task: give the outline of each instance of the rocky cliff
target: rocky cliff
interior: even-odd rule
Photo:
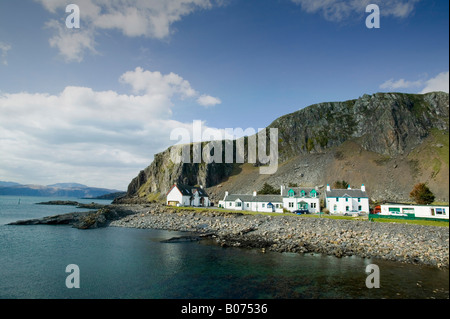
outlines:
[[[278,128],[278,138],[279,167],[277,173],[270,175],[261,175],[255,164],[206,164],[174,163],[170,156],[173,147],[155,156],[153,163],[139,174],[129,185],[127,196],[121,202],[141,200],[147,201],[162,198],[174,182],[207,187],[214,201],[220,199],[226,190],[231,192],[246,193],[259,189],[265,181],[277,187],[281,184],[294,183],[305,186],[320,186],[344,179],[354,187],[365,184],[373,200],[408,200],[413,184],[419,182],[427,182],[439,201],[448,201],[449,149],[449,94],[440,91],[426,94],[379,93],[372,95],[365,95],[357,99],[341,102],[330,102],[316,104],[276,119],[268,128]]]

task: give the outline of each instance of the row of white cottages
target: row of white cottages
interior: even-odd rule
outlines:
[[[219,201],[219,207],[235,210],[243,210],[261,212],[277,212],[282,213],[284,209],[292,212],[298,210],[306,210],[310,213],[316,213],[320,212],[320,194],[318,188],[292,187],[280,186],[280,195],[258,195],[256,191],[251,194],[230,194],[226,192],[223,200]],[[325,204],[327,209],[333,214],[351,214],[363,212],[369,213],[369,199],[364,185],[359,189],[331,189],[328,184],[325,193]],[[174,184],[167,194],[167,205],[176,206],[201,206],[206,207],[211,205],[208,195],[202,187],[192,187],[184,185]]]
[[[284,209],[292,212],[298,210],[307,211],[310,213],[320,213],[320,199],[321,195],[318,188],[292,187],[280,186],[280,195],[259,195],[255,192],[251,195],[241,195],[237,194],[231,195],[226,192],[224,199],[218,205],[228,209],[267,212],[277,212],[282,213]],[[369,213],[369,199],[364,185],[359,189],[340,189],[332,190],[328,184],[325,193],[325,204],[327,209],[334,214],[351,214],[363,212]]]

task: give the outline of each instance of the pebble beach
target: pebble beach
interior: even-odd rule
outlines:
[[[376,258],[413,264],[427,265],[440,268],[449,268],[449,227],[424,226],[407,224],[371,222],[367,220],[342,220],[304,216],[282,215],[278,216],[258,215],[251,215],[236,213],[230,213],[212,210],[198,212],[190,210],[176,209],[159,205],[149,206],[132,205],[125,209],[131,209],[134,213],[110,222],[108,226],[119,227],[144,228],[179,231],[184,231],[211,238],[219,245],[226,247],[258,248],[263,253],[267,251],[301,253],[319,253],[338,257],[355,256],[366,258]]]

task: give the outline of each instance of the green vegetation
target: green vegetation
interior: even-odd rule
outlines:
[[[430,204],[434,201],[435,197],[431,190],[427,187],[425,183],[419,183],[415,185],[413,189],[410,193],[410,197],[414,199],[416,203],[422,205],[426,205]]]
[[[449,222],[445,221],[422,220],[416,220],[398,219],[378,218],[377,218],[372,220],[372,221],[377,222],[391,223],[410,224],[428,226],[430,226],[449,227]]]
[[[258,192],[258,194],[264,195],[269,194],[273,194],[278,195],[280,192],[281,191],[277,188],[275,188],[266,182],[263,186]]]
[[[340,181],[335,181],[333,185],[333,188],[336,189],[347,189],[349,185],[349,183],[344,180]]]
[[[441,160],[448,165],[449,165],[449,137],[448,132],[444,130],[433,129],[431,130],[431,134],[433,137],[435,142],[435,150],[438,154],[439,155],[439,159]],[[440,147],[436,146],[437,145],[441,146]]]
[[[284,213],[266,212],[257,212],[241,210],[237,211],[238,210],[216,209],[212,208],[190,207],[169,207],[177,211],[191,211],[199,213],[210,213],[214,212],[221,213],[237,214],[250,215],[256,215],[275,216],[273,217],[282,216],[295,216],[299,218],[324,218],[336,220],[352,220],[357,221],[366,220],[367,222],[367,217],[338,216],[335,216],[322,213],[318,214],[308,214],[298,215],[291,213],[286,210]],[[409,224],[421,225],[426,226],[430,226],[449,227],[449,223],[446,221],[417,220],[395,219],[381,218],[372,219],[372,222],[394,223]]]

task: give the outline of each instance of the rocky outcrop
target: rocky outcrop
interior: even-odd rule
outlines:
[[[357,99],[341,102],[319,103],[281,117],[267,127],[278,129],[279,170],[270,176],[255,174],[232,179],[229,177],[241,174],[242,164],[174,163],[170,156],[175,147],[156,155],[151,165],[142,171],[129,184],[127,195],[114,202],[117,203],[146,202],[162,199],[171,186],[175,183],[194,185],[204,185],[216,200],[223,197],[224,188],[218,189],[224,181],[228,180],[227,189],[234,192],[247,193],[259,189],[264,182],[268,182],[277,187],[282,183],[292,182],[301,185],[318,186],[344,179],[357,187],[364,183],[375,200],[409,200],[408,194],[415,182],[426,182],[433,186],[438,200],[448,201],[448,155],[449,109],[449,94],[442,92],[424,94],[380,93],[365,95]]]
[[[69,225],[75,228],[82,229],[94,229],[108,226],[112,221],[117,220],[131,214],[135,214],[139,211],[139,207],[133,207],[132,210],[126,207],[118,206],[106,206],[96,211],[80,212],[76,212],[45,217],[43,218],[27,220],[22,220],[10,223],[8,225],[20,226],[35,225]]]

